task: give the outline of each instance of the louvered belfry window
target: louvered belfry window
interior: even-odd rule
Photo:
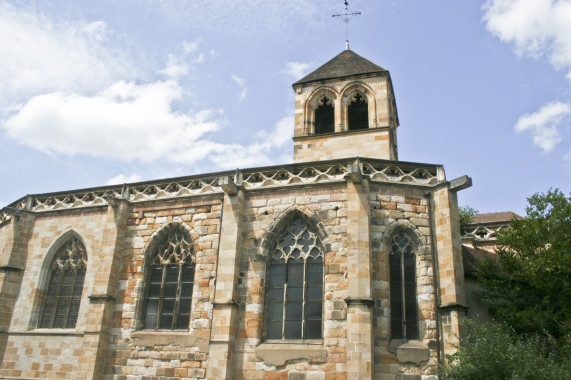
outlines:
[[[49,268],[49,272],[47,288],[44,305],[39,326],[41,328],[75,328],[78,316],[83,288],[86,271],[87,259],[85,248],[79,239],[73,237],[62,246],[57,252]]]
[[[334,108],[330,99],[324,96],[320,101],[318,106],[315,110],[315,134],[334,133]]]
[[[188,329],[190,318],[195,268],[195,256],[191,238],[181,225],[175,225],[159,240],[150,253],[147,270],[147,287],[143,323],[145,329],[162,330]]]
[[[396,234],[391,240],[389,257],[390,271],[391,338],[396,339],[418,339],[418,322],[416,292],[416,263],[415,248],[411,240],[406,234],[401,232]]]
[[[348,113],[348,122],[349,130],[369,129],[368,110],[368,104],[366,98],[361,95],[360,93],[356,93],[351,99],[347,109]]]
[[[323,272],[323,249],[316,232],[311,229],[301,218],[297,217],[291,221],[278,239],[275,247],[270,254],[267,282],[267,339],[285,340],[306,339],[322,339]]]

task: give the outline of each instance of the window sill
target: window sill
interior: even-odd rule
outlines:
[[[83,336],[86,334],[82,331],[78,330],[74,328],[64,329],[66,328],[37,328],[27,331],[8,331],[7,333],[11,335],[30,335],[43,336],[47,335],[54,336]]]
[[[427,362],[429,358],[429,349],[427,345],[423,342],[419,340],[408,340],[394,339],[389,342],[388,351],[397,355],[397,360],[401,363],[414,363],[419,365],[423,362]]]
[[[313,362],[326,362],[327,351],[323,346],[321,340],[300,340],[298,341],[268,341],[259,345],[255,351],[256,356],[267,364],[278,366],[284,365],[287,361],[304,359]]]
[[[208,346],[208,339],[206,338],[197,337],[189,332],[188,330],[140,330],[132,333],[131,336],[135,345],[142,346],[156,346],[154,345],[163,346],[171,345],[190,346],[198,346],[200,351],[202,352],[204,348]]]

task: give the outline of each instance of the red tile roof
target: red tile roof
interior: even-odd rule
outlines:
[[[474,215],[472,224],[496,223],[509,222],[514,219],[522,219],[521,216],[510,211],[502,212],[488,213],[478,214]]]

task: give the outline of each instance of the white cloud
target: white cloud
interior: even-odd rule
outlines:
[[[520,133],[525,131],[529,131],[533,137],[534,144],[542,148],[546,152],[550,152],[556,145],[563,140],[560,133],[558,127],[562,122],[565,117],[571,114],[571,105],[559,102],[544,105],[538,112],[522,115],[515,126],[515,131]]]
[[[109,185],[128,183],[131,183],[141,181],[142,177],[138,174],[134,173],[130,175],[120,174],[114,177],[107,180],[106,184]]]
[[[571,148],[569,151],[564,157],[565,160],[571,161]]]
[[[135,159],[147,161],[174,155],[181,151],[192,148],[192,144],[205,133],[218,130],[223,123],[216,118],[216,112],[209,110],[185,114],[173,111],[171,107],[173,101],[180,99],[183,90],[175,81],[159,81],[143,85],[120,81],[92,97],[57,92],[33,97],[22,107],[20,111],[6,121],[5,126],[8,136],[39,151],[60,153],[71,155],[83,154],[99,157],[108,157],[127,160]]]
[[[243,88],[238,97],[239,99],[239,101],[241,101],[246,97],[247,93],[247,88]]]
[[[555,68],[567,70],[567,79],[571,80],[571,1],[567,0],[488,0],[484,7],[485,13],[483,18],[489,31],[504,42],[513,44],[517,54],[528,54],[534,57],[546,56]]]
[[[293,79],[298,80],[305,76],[306,75],[308,70],[311,66],[311,63],[293,62],[287,62],[282,72],[288,75],[293,78]]]
[[[513,45],[515,51],[519,56],[526,55],[536,58],[546,57],[555,69],[561,69],[567,72],[566,77],[571,83],[571,1],[567,0],[488,0],[483,7],[484,13],[483,19],[488,30],[503,42]],[[544,152],[549,152],[563,140],[560,130],[565,117],[571,113],[571,104],[559,102],[552,102],[545,105],[538,111],[534,113],[522,115],[515,126],[517,132],[529,131],[533,138],[534,144],[542,148]]]
[[[0,0],[0,104],[5,110],[33,95],[55,91],[95,91],[121,78],[133,78],[138,71],[130,64],[121,51],[112,49],[106,41],[110,33],[105,22],[99,21],[89,23],[76,21],[72,22],[51,19],[44,15],[23,9],[19,9],[4,1]]]
[[[245,79],[240,77],[236,75],[232,75],[231,78],[232,79],[240,86],[244,86],[246,82]]]
[[[151,162],[168,162],[192,165],[200,161],[209,161],[221,168],[267,165],[291,160],[291,150],[287,144],[293,132],[293,118],[285,118],[279,121],[271,131],[263,131],[255,136],[253,142],[247,145],[219,143],[214,133],[226,126],[222,111],[212,109],[181,111],[185,93],[178,80],[188,73],[190,65],[215,56],[214,50],[200,53],[200,40],[183,43],[181,54],[168,56],[166,67],[159,72],[167,76],[166,80],[151,79],[144,82],[134,80],[150,74],[141,73],[124,57],[124,52],[109,48],[108,38],[112,33],[105,22],[70,22],[51,19],[41,14],[19,9],[4,1],[0,0],[0,107],[0,125],[6,136],[24,145],[49,154],[61,154],[69,156],[89,156],[136,162],[145,165]],[[129,182],[140,179],[137,174],[118,174],[108,182]],[[231,77],[241,88],[238,98],[243,99],[248,93],[245,79],[238,76]]]
[[[246,86],[245,88],[246,81],[245,79],[236,75],[232,75],[231,78],[233,80],[240,86],[243,87],[241,91],[238,96],[239,101],[241,101],[246,97],[247,93],[248,92]]]
[[[167,65],[165,69],[159,71],[159,73],[165,74],[166,76],[171,78],[176,79],[187,74],[189,69],[188,64],[183,63],[179,62],[178,58],[170,53],[169,55]]]
[[[80,155],[110,158],[126,161],[150,162],[160,160],[193,165],[200,160],[209,160],[220,168],[266,165],[290,160],[291,152],[287,154],[275,153],[284,149],[293,132],[293,116],[279,120],[272,132],[264,131],[257,134],[254,142],[247,145],[219,143],[211,139],[210,134],[221,129],[225,124],[219,111],[210,110],[182,113],[172,110],[172,103],[181,98],[183,90],[176,81],[169,80],[142,84],[120,81],[91,97],[59,92],[32,97],[19,111],[5,122],[6,135],[18,142],[47,153],[57,153],[71,156]]]
[[[193,53],[198,49],[199,42],[198,40],[192,41],[194,42],[183,41],[183,48],[184,52],[188,54]]]

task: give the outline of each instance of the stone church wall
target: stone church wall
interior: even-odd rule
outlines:
[[[346,377],[346,343],[347,333],[345,300],[347,285],[347,252],[344,244],[347,238],[347,205],[346,184],[325,187],[311,187],[273,192],[263,192],[250,196],[246,204],[246,211],[244,217],[244,237],[240,268],[239,305],[240,309],[237,336],[237,354],[235,364],[238,370],[236,378],[255,379],[284,379],[297,374],[304,375],[306,379],[333,379]],[[325,247],[324,270],[323,341],[306,344],[293,342],[272,344],[264,343],[264,310],[267,252],[261,245],[265,233],[295,209],[315,221],[325,233],[326,237],[322,243]],[[271,351],[278,351],[273,356]]]
[[[391,164],[372,160],[365,175],[358,159],[343,163],[327,163],[306,169],[304,165],[260,171],[267,177],[293,181],[286,185],[263,182],[258,174],[243,174],[242,186],[233,182],[229,173],[222,174],[213,192],[175,198],[128,201],[127,197],[109,199],[109,203],[85,208],[36,212],[26,211],[0,224],[2,306],[0,338],[5,340],[0,377],[71,379],[140,380],[223,378],[242,379],[344,379],[349,378],[400,379],[404,376],[427,376],[437,358],[435,296],[431,235],[436,236],[441,297],[450,304],[462,302],[462,272],[455,241],[455,195],[445,181],[437,183],[438,167],[425,166],[417,170],[403,163],[400,176],[409,183],[390,182],[395,176]],[[312,341],[266,341],[266,314],[267,258],[281,230],[295,215],[305,220],[319,235],[324,251],[323,338]],[[181,224],[191,236],[196,259],[196,268],[189,330],[155,331],[142,329],[142,321],[146,259],[151,242],[173,223]],[[73,329],[37,329],[45,291],[47,266],[60,246],[72,235],[80,239],[86,247],[88,262],[77,326]],[[415,242],[419,340],[400,343],[390,339],[389,261],[389,236],[400,228],[406,229]],[[444,329],[445,339],[454,339],[459,312],[447,308]],[[450,350],[451,342],[442,342],[445,349]]]
[[[216,271],[221,211],[220,198],[212,198],[172,202],[153,203],[133,206],[129,212],[125,236],[125,248],[121,263],[119,286],[113,319],[113,325],[107,362],[105,369],[105,379],[122,379],[126,376],[144,376],[152,378],[204,378],[207,366],[207,357],[212,315],[212,303],[214,292],[214,280]],[[174,330],[169,332],[141,330],[140,323],[144,285],[144,264],[146,249],[152,241],[152,237],[168,224],[179,221],[187,228],[193,240],[196,257],[196,264],[190,329],[183,331]]]
[[[110,214],[107,207],[90,210],[52,213],[36,217],[31,236],[25,250],[19,253],[28,255],[19,258],[25,266],[22,282],[25,286],[21,286],[11,320],[10,335],[7,341],[0,376],[18,378],[43,378],[76,379],[91,378],[101,357],[99,352],[100,328],[102,313],[100,305],[90,302],[89,296],[97,292],[98,281],[110,275],[104,268],[109,261],[113,259],[113,252],[108,252],[105,232]],[[59,245],[71,234],[82,237],[87,251],[88,263],[78,321],[75,329],[35,329],[43,302],[43,290],[46,282],[45,269]]]
[[[436,335],[435,298],[432,259],[430,245],[431,240],[429,227],[428,202],[422,190],[399,186],[388,186],[372,185],[370,196],[372,241],[373,263],[372,284],[375,302],[373,307],[374,359],[374,373],[380,376],[389,376],[395,373],[400,373],[404,367],[407,373],[416,374],[425,374],[431,369],[425,367],[426,363],[433,368],[436,364]],[[405,361],[397,357],[395,343],[390,341],[389,254],[390,249],[388,238],[400,226],[416,235],[417,243],[416,257],[418,317],[419,321],[419,349],[423,351],[422,356],[424,360],[419,362]]]

